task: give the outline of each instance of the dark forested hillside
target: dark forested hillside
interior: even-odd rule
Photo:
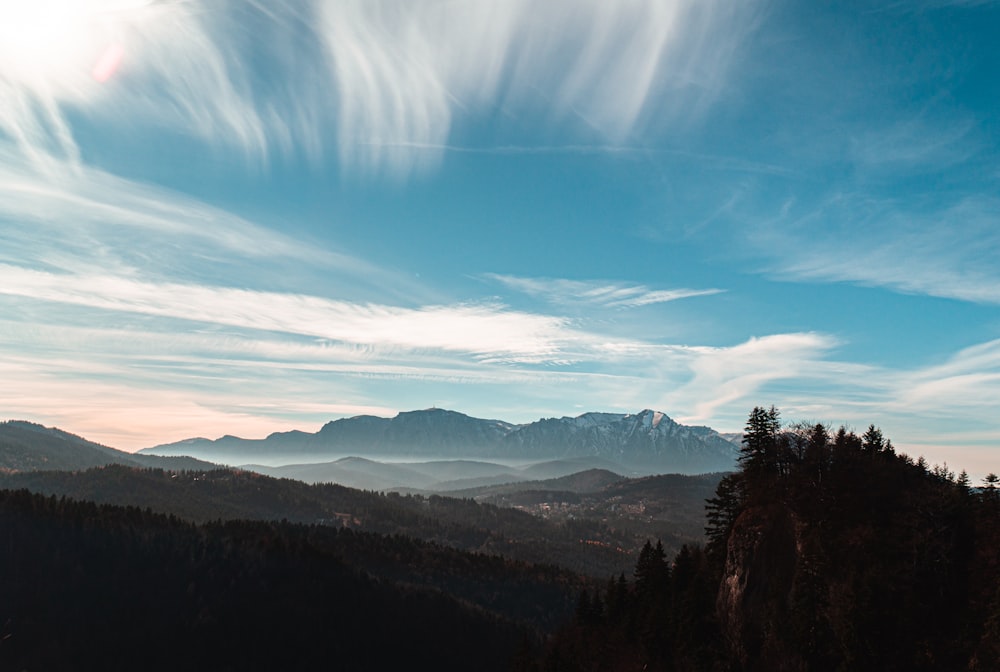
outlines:
[[[861,437],[842,429],[831,436],[823,425],[782,428],[776,409],[757,409],[752,413],[745,432],[740,471],[723,479],[708,506],[708,543],[705,548],[687,547],[670,562],[660,546],[646,545],[629,580],[623,575],[596,594],[583,594],[573,622],[552,641],[531,670],[745,670],[749,671],[920,670],[1000,670],[1000,493],[995,476],[989,476],[984,488],[972,488],[967,477],[899,455],[874,425]]]
[[[238,521],[198,526],[137,508],[114,507],[6,490],[0,496],[0,670],[265,670],[302,669],[375,670],[386,669],[503,670],[532,631],[497,615],[539,608],[560,611],[560,592],[567,592],[552,575],[531,581],[534,573],[513,571],[503,560],[435,549],[415,542],[314,526]],[[438,572],[452,584],[436,590],[411,576],[403,583],[376,577],[385,563],[416,567],[421,577]]]
[[[625,570],[635,562],[634,551],[646,535],[659,534],[674,552],[686,541],[699,538],[704,518],[700,503],[719,477],[664,476],[614,484],[607,494],[594,497],[575,509],[566,508],[550,520],[520,510],[441,496],[409,496],[361,491],[333,484],[311,485],[288,479],[277,479],[245,471],[169,472],[112,465],[80,472],[30,472],[0,475],[0,486],[109,504],[131,505],[171,514],[193,522],[246,519],[275,520],[348,527],[383,534],[407,536],[470,551],[497,554],[538,564],[557,564],[589,576],[604,577]],[[559,493],[553,493],[552,504],[563,505]]]
[[[714,492],[723,474],[684,475],[670,474],[630,479],[620,478],[606,479],[592,471],[549,481],[521,483],[465,491],[476,496],[477,501],[515,507],[578,529],[590,527],[596,530],[603,526],[614,530],[618,539],[628,540],[629,565],[617,569],[614,573],[627,569],[636,561],[632,551],[638,549],[646,538],[659,538],[672,556],[685,544],[700,543],[703,539],[705,519],[704,503]],[[575,490],[561,489],[590,482],[593,477],[604,486],[588,490],[579,487]]]

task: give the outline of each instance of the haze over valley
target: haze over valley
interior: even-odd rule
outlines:
[[[355,487],[383,490],[405,488],[440,491],[465,489],[477,486],[564,476],[588,469],[604,469],[626,477],[666,473],[703,473],[733,470],[738,446],[709,428],[681,426],[661,412],[646,410],[636,414],[587,413],[573,418],[549,418],[520,426],[496,420],[482,420],[439,408],[401,413],[392,419],[364,416],[331,421],[315,434],[298,431],[273,434],[260,441],[229,436],[214,440],[194,439],[140,450],[139,455],[188,456],[310,482],[336,482]]]

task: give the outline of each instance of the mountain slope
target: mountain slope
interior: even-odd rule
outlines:
[[[58,470],[77,470],[112,464],[175,470],[199,470],[215,468],[213,464],[188,457],[175,456],[135,455],[85,440],[80,437],[60,430],[22,421],[7,421],[0,424],[0,469],[15,471]]]
[[[622,415],[604,414],[587,414],[577,417],[544,420],[521,427],[504,438],[508,456],[525,457],[539,455],[554,457],[573,457],[592,456],[614,461],[642,470],[666,467],[672,472],[687,473],[721,471],[733,468],[736,452],[735,446],[707,427],[690,427],[678,424],[663,413],[647,409],[637,414]]]

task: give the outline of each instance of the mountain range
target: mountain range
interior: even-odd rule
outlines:
[[[169,456],[188,455],[211,461],[233,464],[269,460],[276,464],[329,462],[348,456],[381,459],[450,459],[531,461],[596,458],[618,464],[637,473],[701,473],[727,471],[734,469],[739,446],[709,427],[680,425],[663,413],[647,409],[635,414],[588,413],[575,417],[549,418],[521,425],[495,420],[474,418],[455,411],[434,408],[400,413],[392,419],[365,415],[331,421],[315,433],[297,431],[274,433],[263,439],[244,439],[230,435],[214,440],[198,438],[142,449],[139,454]]]

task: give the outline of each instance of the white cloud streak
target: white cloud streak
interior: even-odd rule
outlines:
[[[311,336],[349,343],[415,349],[431,348],[489,356],[501,355],[529,361],[543,360],[560,354],[560,343],[571,338],[563,319],[506,310],[499,306],[479,305],[433,306],[418,309],[372,304],[363,305],[312,296],[174,283],[153,283],[105,275],[64,275],[0,264],[0,293],[109,311],[117,311],[259,330]]]
[[[664,290],[652,289],[644,285],[631,285],[621,282],[595,281],[583,281],[564,279],[538,278],[528,278],[497,274],[483,274],[485,278],[498,282],[507,287],[516,291],[557,304],[585,304],[610,308],[632,308],[674,301],[687,298],[718,294],[724,291],[720,289],[704,289],[700,290],[683,288]]]

